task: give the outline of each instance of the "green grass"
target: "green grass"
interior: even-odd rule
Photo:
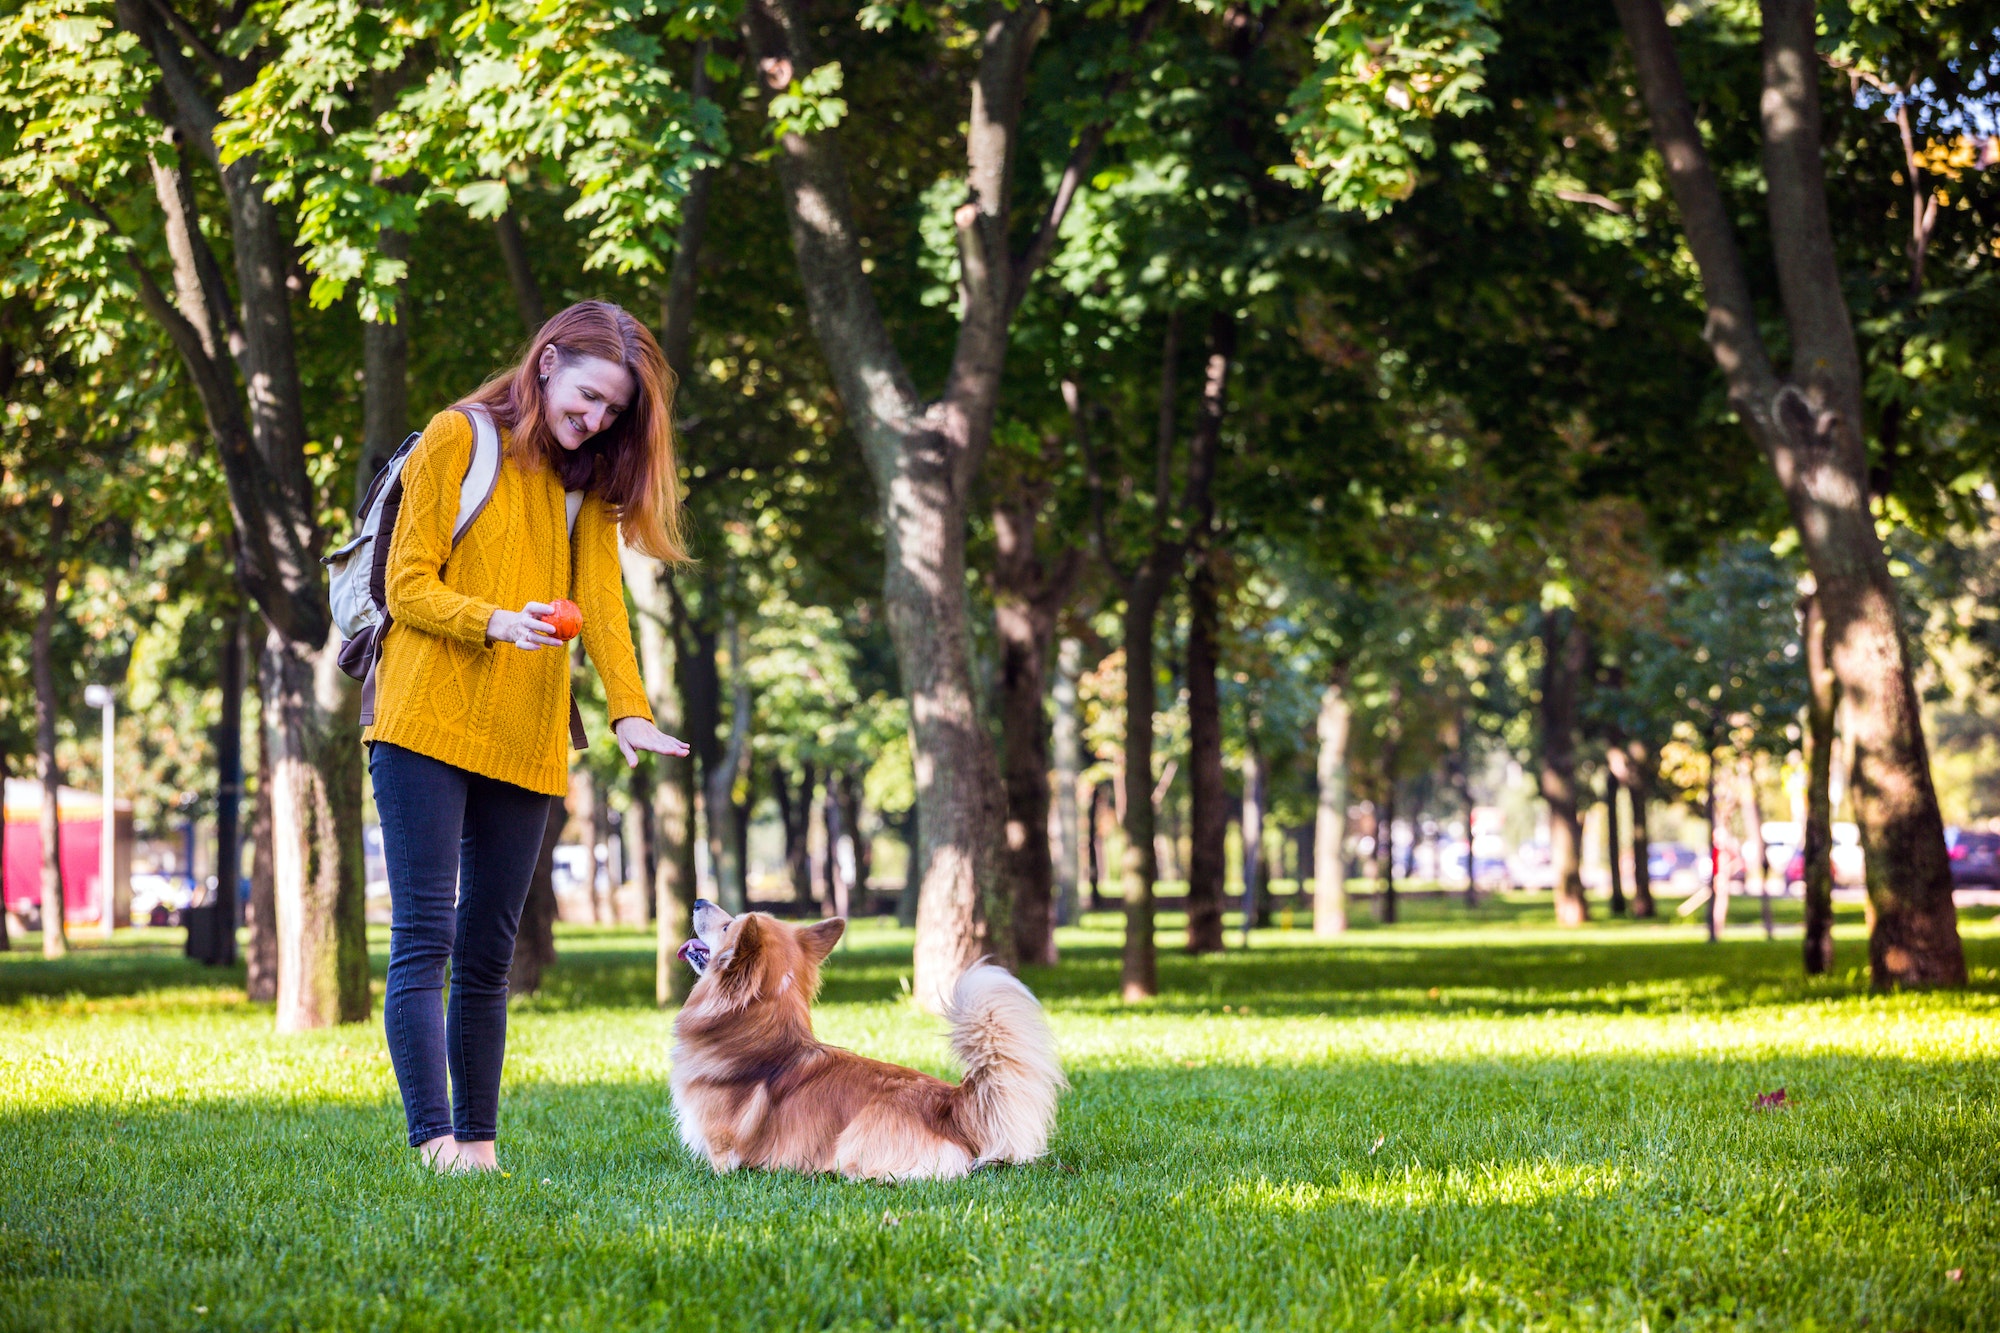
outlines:
[[[1869,995],[1857,920],[1842,918],[1840,975],[1809,984],[1798,973],[1796,933],[1767,944],[1752,924],[1711,948],[1686,924],[1546,928],[1547,902],[1507,897],[1469,914],[1452,901],[1409,901],[1410,923],[1319,946],[1300,930],[1260,932],[1250,952],[1190,961],[1165,921],[1161,1001],[1137,1009],[1116,1003],[1117,937],[1108,915],[1064,935],[1065,963],[1028,976],[1047,1002],[1074,1083],[1048,1160],[951,1184],[888,1186],[751,1174],[714,1178],[678,1147],[666,1092],[671,1016],[651,1009],[651,944],[635,933],[572,931],[542,996],[515,1006],[502,1114],[503,1178],[433,1179],[412,1164],[378,1023],[281,1038],[232,976],[182,962],[174,945],[126,938],[54,966],[20,953],[0,958],[0,1328],[1346,1328],[1995,1328],[2000,1316],[2000,929],[1983,913],[1964,922],[1976,984],[1957,995]],[[909,936],[869,921],[829,965],[820,1033],[870,1054],[942,1071],[940,1026],[900,1000]],[[1782,1086],[1793,1108],[1756,1112],[1753,1095]]]

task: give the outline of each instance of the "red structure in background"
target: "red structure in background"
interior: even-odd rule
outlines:
[[[60,860],[64,881],[65,920],[68,925],[101,925],[102,897],[99,890],[102,801],[97,794],[64,787],[59,793]],[[5,787],[4,908],[18,917],[39,913],[42,846],[39,825],[42,792],[39,784],[14,778]],[[114,884],[117,891],[117,925],[129,925],[132,828],[129,804],[117,802]]]

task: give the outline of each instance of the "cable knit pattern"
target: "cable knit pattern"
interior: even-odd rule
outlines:
[[[559,481],[547,471],[528,473],[504,458],[492,498],[454,551],[451,540],[460,487],[473,447],[472,427],[463,414],[453,409],[434,416],[403,470],[404,499],[390,550],[386,581],[387,605],[393,620],[377,670],[376,720],[363,739],[387,741],[475,773],[555,796],[568,792],[569,654],[559,649],[526,650],[485,640],[491,612],[569,596],[583,612],[583,648],[602,679],[613,722],[631,715],[652,719],[635,656],[623,593],[615,512],[595,493],[584,498],[572,543],[565,531],[564,495]]]

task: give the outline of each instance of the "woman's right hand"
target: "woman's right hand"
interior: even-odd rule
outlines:
[[[554,610],[550,603],[530,602],[519,612],[496,608],[490,617],[486,629],[488,642],[509,642],[525,650],[533,651],[543,647],[562,647],[564,642],[555,635],[553,626],[543,618]]]

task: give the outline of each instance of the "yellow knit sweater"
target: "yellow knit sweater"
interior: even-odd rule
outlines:
[[[572,539],[567,538],[562,483],[549,471],[526,472],[505,458],[491,499],[454,550],[452,540],[460,487],[474,445],[471,425],[459,410],[435,415],[403,468],[404,497],[386,572],[387,607],[393,619],[378,666],[375,720],[363,739],[387,741],[461,768],[549,795],[568,791],[569,653],[552,647],[531,651],[486,641],[485,628],[495,607],[518,611],[528,602],[570,597],[583,613],[583,647],[603,681],[613,723],[631,715],[653,720],[636,662],[623,595],[615,512],[598,494],[585,496]]]

